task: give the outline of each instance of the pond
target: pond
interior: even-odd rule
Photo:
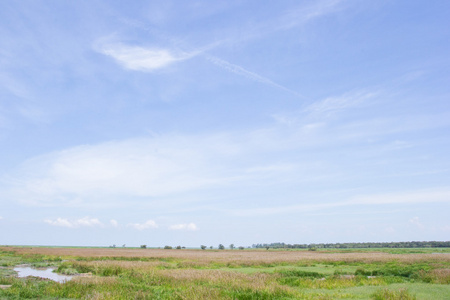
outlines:
[[[58,282],[62,283],[70,280],[74,277],[73,276],[61,275],[53,272],[56,268],[36,269],[32,268],[28,266],[19,266],[14,268],[14,270],[18,273],[17,277],[21,278],[29,276],[32,276],[49,279]]]

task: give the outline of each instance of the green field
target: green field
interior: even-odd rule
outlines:
[[[11,247],[1,247],[0,255],[0,299],[15,299],[36,298],[43,299],[434,299],[450,299],[450,249],[391,249],[351,250],[327,249],[327,251],[283,250],[189,250],[81,248]],[[33,277],[16,278],[12,267],[20,264],[28,264],[35,267],[55,266],[60,274],[76,274],[72,281],[60,283]]]

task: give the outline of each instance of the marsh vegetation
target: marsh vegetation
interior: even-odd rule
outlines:
[[[440,249],[438,254],[422,248],[422,253],[409,253],[407,249],[395,254],[383,249],[364,251],[344,252],[334,249],[324,251],[290,250],[220,250],[100,248],[80,248],[2,247],[0,254],[0,285],[9,287],[0,290],[0,298],[7,299],[38,298],[89,299],[450,299],[450,254],[448,249]],[[17,278],[12,270],[14,266],[22,263],[41,266],[55,266],[57,272],[63,274],[85,274],[63,284],[34,277]]]

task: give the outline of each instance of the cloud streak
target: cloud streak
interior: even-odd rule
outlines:
[[[298,97],[303,99],[307,99],[306,97],[300,94],[273,81],[256,73],[247,70],[240,66],[230,63],[226,61],[213,56],[208,55],[207,60],[220,67],[230,72],[244,77],[250,80],[266,85],[273,87],[292,94]]]
[[[334,97],[328,97],[322,100],[316,102],[306,107],[305,112],[316,115],[322,114],[323,115],[328,115],[351,108],[356,107],[365,103],[374,98],[380,94],[380,92],[364,91],[359,91],[353,92],[346,93],[340,96]]]
[[[316,204],[305,204],[286,206],[271,207],[229,211],[231,214],[241,216],[248,216],[271,215],[294,212],[309,212],[344,207],[371,206],[384,205],[409,205],[435,203],[445,203],[450,204],[450,190],[446,188],[442,188],[438,189],[421,190],[387,194],[365,195],[357,196],[347,200]]]

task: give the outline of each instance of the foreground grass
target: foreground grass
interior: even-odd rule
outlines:
[[[52,299],[450,299],[450,254],[437,255],[430,253],[405,253],[395,254],[382,252],[372,253],[367,252],[347,253],[284,251],[236,251],[166,250],[63,248],[20,248],[2,247],[0,251],[0,285],[11,286],[0,290],[0,299],[23,299],[27,298]],[[21,279],[11,276],[11,267],[21,263],[33,264],[37,266],[57,265],[59,273],[72,274],[86,274],[63,284],[36,278]]]

